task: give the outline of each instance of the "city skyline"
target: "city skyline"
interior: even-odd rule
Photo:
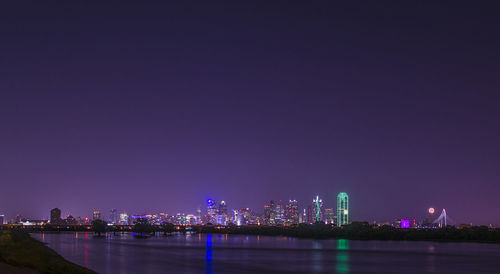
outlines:
[[[210,214],[206,207],[206,203],[213,203],[212,208],[216,211],[219,207],[218,202],[222,202],[227,209],[227,201],[230,201],[230,210],[248,209],[257,216],[264,216],[267,207],[266,202],[259,206],[250,207],[240,202],[236,202],[239,206],[233,206],[230,199],[218,201],[209,196],[205,201],[197,206],[190,206],[189,209],[171,210],[167,208],[157,209],[150,207],[147,209],[130,209],[133,207],[114,207],[108,208],[92,207],[85,211],[78,211],[66,209],[58,214],[63,217],[76,217],[89,220],[88,222],[97,219],[108,220],[108,212],[116,215],[110,218],[119,218],[119,214],[127,214],[128,217],[155,214],[167,214],[174,217],[177,214],[191,215],[196,216],[199,210],[209,215]],[[325,209],[332,209],[336,222],[339,217],[339,212],[344,212],[344,206],[350,207],[350,197],[344,192],[338,192],[335,196],[323,203],[323,195],[314,195],[312,201],[312,207],[310,202],[303,201],[301,202],[294,198],[284,199],[272,199],[270,200],[284,205],[289,201],[293,201],[298,204],[298,208],[301,215],[306,213],[307,209],[311,210],[310,223],[314,223],[315,219],[319,218],[325,221],[323,214]],[[394,221],[410,217],[424,220],[431,215],[434,216],[434,210],[441,208],[445,211],[445,207],[440,207],[433,204],[425,208],[414,209],[410,212],[401,213],[395,214],[387,218],[368,218],[362,219],[362,217],[351,219],[351,213],[356,212],[349,209],[349,218],[345,217],[346,220],[339,220],[343,225],[352,221],[358,222],[381,223],[390,223]],[[5,223],[18,220],[20,218],[36,220],[52,220],[51,214],[33,215],[25,215],[21,212],[11,215],[0,213],[4,217]],[[475,223],[469,220],[463,220],[459,219],[454,221],[454,225],[462,224],[466,225],[470,224],[479,225],[492,225],[497,226],[496,222],[479,223]],[[318,201],[321,205],[321,218],[317,213],[315,208],[319,206]],[[308,223],[302,218],[307,218],[301,216],[300,221]],[[61,207],[55,207],[50,210],[57,209],[61,209]],[[340,202],[347,198],[347,202]],[[217,223],[216,218],[212,222]],[[113,213],[107,211],[111,210]]]
[[[184,273],[498,273],[500,250],[500,40],[500,1],[301,1],[297,0],[249,1],[0,1],[0,273]]]
[[[206,224],[223,225],[234,224],[239,226],[251,224],[266,225],[294,225],[302,223],[312,224],[316,222],[341,226],[351,223],[349,207],[349,197],[347,193],[341,191],[337,196],[337,202],[336,207],[328,208],[324,206],[323,201],[318,195],[314,197],[312,205],[302,205],[296,199],[284,200],[271,200],[269,204],[265,204],[261,211],[257,208],[228,208],[226,200],[218,201],[211,198],[206,200],[206,208],[202,211],[201,206],[197,208],[196,213],[186,212],[179,212],[175,213],[163,211],[141,212],[127,213],[126,209],[119,210],[112,208],[109,212],[109,216],[99,210],[93,210],[91,216],[74,216],[68,212],[65,216],[59,208],[50,209],[50,218],[27,218],[20,214],[8,220],[8,224],[21,224],[30,225],[48,223],[56,225],[88,224],[96,220],[104,220],[110,225],[116,224],[127,225],[135,223],[135,218],[158,218],[150,221],[158,225],[162,222],[171,222],[175,224]],[[373,220],[373,222],[366,220],[354,220],[354,222],[364,222],[381,225],[386,224],[403,227],[403,221],[408,224],[412,222],[412,227],[421,226],[430,226],[437,224],[446,226],[447,211],[443,208],[440,216],[436,220],[435,208],[429,207],[426,214],[421,214],[417,216],[395,216],[390,220]],[[449,218],[448,224],[463,226],[474,225],[471,223],[459,223]]]
[[[86,216],[94,210],[126,209],[131,212],[194,212],[210,197],[228,202],[230,208],[259,208],[273,199],[293,200],[310,204],[317,194],[328,208],[334,208],[338,192],[348,192],[353,220],[390,220],[395,216],[421,216],[427,208],[446,209],[457,222],[500,226],[497,210],[500,206],[500,156],[500,97],[498,13],[487,1],[475,4],[439,2],[381,4],[373,0],[362,4],[334,2],[305,4],[299,1],[212,3],[205,2],[188,6],[176,2],[147,5],[99,3],[49,5],[37,2],[26,5],[12,1],[5,3],[0,21],[2,72],[0,76],[0,180],[1,186],[0,213],[10,217],[20,213],[26,216],[46,216],[54,206],[75,216]]]

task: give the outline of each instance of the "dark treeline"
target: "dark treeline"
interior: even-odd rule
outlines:
[[[217,229],[217,227],[204,227],[202,231],[205,233],[220,233],[237,234],[256,235],[285,236],[301,238],[311,238],[320,239],[339,238],[355,240],[383,240],[406,241],[445,241],[468,242],[500,243],[500,229],[490,229],[486,226],[482,226],[458,229],[452,226],[440,229],[405,229],[395,228],[391,226],[372,226],[365,222],[354,222],[351,224],[337,227],[321,223],[317,223],[313,225],[305,224],[300,224],[296,226],[290,227],[254,226],[229,226],[225,228]]]
[[[202,233],[251,235],[272,236],[285,236],[289,237],[323,239],[338,238],[356,240],[383,240],[406,241],[435,241],[468,242],[500,243],[500,229],[492,229],[485,226],[480,226],[464,228],[458,228],[451,226],[439,229],[433,228],[425,229],[417,228],[402,229],[389,226],[375,226],[371,225],[366,222],[356,222],[340,227],[320,223],[312,224],[301,224],[293,226],[261,226],[256,225],[238,226],[230,224],[226,226],[207,225],[180,226],[167,223],[163,223],[160,225],[151,225],[146,222],[139,222],[132,226],[108,226],[103,222],[95,222],[90,226],[45,226],[25,228],[27,232],[56,231],[92,231],[98,235],[107,232],[134,232],[146,238],[149,233],[160,232],[166,235],[174,233]]]

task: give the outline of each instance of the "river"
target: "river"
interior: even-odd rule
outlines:
[[[68,260],[91,269],[99,273],[139,273],[143,274],[156,273],[331,273],[500,273],[500,244],[462,243],[408,242],[298,239],[287,237],[228,235],[175,235],[166,237],[158,233],[153,237],[146,239],[136,239],[129,233],[114,235],[110,233],[104,238],[95,238],[92,233],[80,232],[66,233],[32,233],[33,237],[45,243]]]

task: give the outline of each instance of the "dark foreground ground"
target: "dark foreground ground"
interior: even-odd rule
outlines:
[[[30,237],[26,232],[14,230],[8,230],[6,231],[0,231],[0,273],[4,274],[13,273],[27,274],[36,273],[52,273],[57,274],[70,273],[79,274],[96,273],[66,260],[44,244]]]

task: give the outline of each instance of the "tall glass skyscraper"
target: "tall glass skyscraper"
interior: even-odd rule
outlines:
[[[323,220],[323,203],[322,198],[321,200],[317,195],[315,199],[313,199],[313,211],[314,217],[313,215],[314,220],[312,221],[317,222],[322,222]]]
[[[221,201],[219,205],[217,219],[217,224],[222,225],[226,225],[227,223],[228,215],[227,206],[225,201]]]
[[[119,222],[119,216],[117,210],[118,209],[111,209],[110,212],[109,223],[114,224],[118,224]]]
[[[207,202],[207,223],[216,224],[217,218],[217,211],[216,201],[212,200],[213,199],[208,199]]]
[[[298,224],[299,222],[299,211],[298,204],[297,200],[289,200],[286,206],[285,214],[286,216],[286,223],[289,224]]]
[[[337,197],[337,226],[348,224],[349,220],[348,215],[349,217],[348,208],[349,206],[348,197],[347,193],[343,192],[340,192]]]

